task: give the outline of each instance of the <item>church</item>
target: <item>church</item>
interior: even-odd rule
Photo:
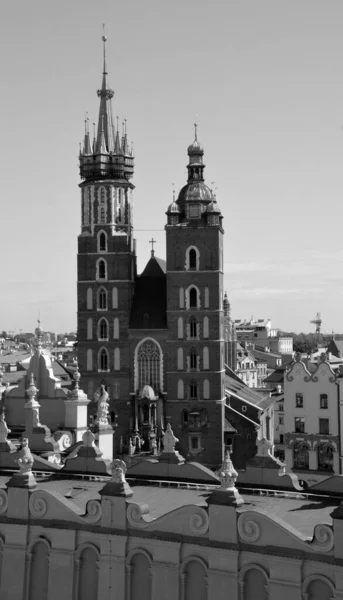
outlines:
[[[229,304],[223,288],[223,216],[213,193],[204,180],[204,149],[198,140],[196,124],[194,140],[188,147],[188,179],[178,195],[166,209],[166,261],[155,256],[152,248],[150,259],[141,274],[137,275],[133,215],[133,194],[134,156],[127,137],[126,122],[121,132],[112,115],[112,100],[114,93],[107,84],[106,36],[103,36],[103,72],[101,89],[97,92],[100,102],[97,130],[92,137],[86,120],[84,141],[80,148],[81,232],[78,238],[78,358],[83,387],[90,399],[97,398],[102,385],[109,394],[111,422],[115,429],[115,452],[122,453],[134,448],[138,452],[151,451],[158,448],[164,428],[169,421],[179,436],[181,453],[210,466],[222,464],[225,432],[229,427],[225,413],[225,387],[226,369],[235,363],[235,347]]]

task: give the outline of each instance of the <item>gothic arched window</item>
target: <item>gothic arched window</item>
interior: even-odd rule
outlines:
[[[105,310],[107,309],[107,292],[104,288],[100,288],[99,292],[98,293],[98,309]]]
[[[113,321],[113,338],[115,339],[119,339],[119,320],[116,316]]]
[[[87,321],[87,339],[90,340],[92,339],[93,333],[93,323],[92,318],[89,318]]]
[[[189,290],[189,308],[198,308],[198,292],[196,288],[195,287],[191,287]]]
[[[204,347],[203,350],[203,368],[204,370],[208,370],[209,368],[209,351],[208,347]]]
[[[120,369],[120,348],[115,348],[114,353],[114,370],[119,371]]]
[[[113,309],[117,309],[118,307],[118,290],[115,286],[112,290],[112,307]]]
[[[203,383],[203,395],[204,399],[209,399],[210,397],[210,387],[209,380],[205,379]]]
[[[98,251],[101,252],[107,252],[107,237],[106,235],[103,231],[98,234]]]
[[[149,385],[154,389],[155,393],[162,390],[162,353],[159,346],[154,340],[149,338],[144,341],[138,346],[136,354],[136,361],[137,383],[136,389],[141,390],[145,385]]]
[[[194,380],[190,382],[189,389],[189,395],[191,400],[194,399],[198,399],[198,388],[197,384]]]
[[[99,369],[102,371],[107,371],[109,368],[109,359],[107,350],[104,348],[102,349],[101,350],[99,356]]]
[[[208,338],[209,336],[209,318],[206,316],[205,315],[203,322],[203,336],[204,338]]]
[[[197,267],[197,257],[196,252],[194,248],[192,248],[189,252],[189,268],[192,269],[196,269]]]
[[[92,371],[93,367],[93,353],[92,349],[88,349],[87,352],[87,371]]]
[[[189,366],[191,370],[196,370],[197,368],[197,354],[196,349],[192,347],[190,350],[189,355]]]
[[[179,308],[183,309],[184,307],[184,290],[183,288],[179,288]]]
[[[189,320],[189,336],[191,339],[195,339],[198,338],[198,323],[195,317],[193,315]]]
[[[107,275],[106,263],[105,260],[100,260],[98,263],[98,279],[106,279]]]
[[[178,319],[178,338],[181,339],[183,338],[183,319],[184,318],[180,317]]]
[[[98,336],[100,340],[107,340],[108,338],[108,324],[106,320],[107,319],[101,319],[99,323]]]
[[[88,310],[92,310],[93,306],[93,292],[92,288],[88,288],[87,291],[87,308]]]

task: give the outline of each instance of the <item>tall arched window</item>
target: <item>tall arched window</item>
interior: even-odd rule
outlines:
[[[98,339],[101,340],[107,340],[108,338],[108,324],[106,320],[104,318],[99,321],[98,330]]]
[[[269,595],[268,592],[268,586],[267,588],[268,581],[261,568],[251,568],[246,571],[244,575],[243,582],[243,596],[244,600],[249,600],[252,598],[257,598],[260,600],[268,600]]]
[[[203,395],[204,399],[209,399],[210,397],[210,385],[209,380],[205,379],[203,383]]]
[[[179,347],[177,351],[177,369],[179,370],[183,370],[184,366],[183,362],[183,348]]]
[[[87,308],[88,310],[92,310],[93,306],[93,292],[92,288],[88,288],[87,291]]]
[[[293,449],[293,469],[309,469],[309,448],[307,444],[302,442],[294,444]]]
[[[204,347],[203,350],[203,368],[204,370],[208,370],[209,368],[209,351],[208,347]]]
[[[184,397],[184,385],[183,380],[179,379],[178,381],[177,388],[177,395],[178,399],[183,399]]]
[[[183,596],[185,600],[194,600],[195,598],[198,600],[207,600],[207,586],[206,582],[207,578],[207,574],[204,566],[197,560],[190,560],[187,565],[184,571],[183,584],[184,588],[184,592]]]
[[[320,575],[312,575],[307,578],[308,581],[303,586],[304,591],[301,598],[306,598],[306,600],[332,600],[336,597],[334,585],[332,583],[329,579]]]
[[[118,290],[115,286],[112,290],[112,307],[113,309],[117,309],[118,307]]]
[[[128,600],[149,600],[153,597],[152,592],[152,579],[150,575],[151,569],[151,564],[148,558],[141,552],[136,552],[132,558],[131,561],[129,573],[130,581],[130,595],[127,596]]]
[[[158,344],[153,339],[148,338],[139,345],[136,350],[136,389],[141,390],[146,384],[151,386],[155,392],[162,391],[163,387],[162,372],[162,352]]]
[[[93,335],[93,323],[92,318],[89,318],[87,321],[87,339],[90,340],[92,339]]]
[[[334,468],[334,451],[333,447],[329,444],[319,444],[317,448],[318,470],[321,470],[333,472]]]
[[[178,338],[181,339],[183,338],[183,319],[184,318],[180,317],[178,319]]]
[[[194,347],[192,347],[189,352],[189,366],[190,370],[196,370],[198,366],[198,358],[196,350]]]
[[[198,389],[197,382],[194,380],[193,379],[190,383],[189,388],[189,396],[191,400],[199,399],[198,398]]]
[[[184,308],[184,288],[179,288],[179,308],[182,309]]]
[[[107,265],[105,260],[102,259],[98,261],[98,269],[97,278],[100,279],[107,279]]]
[[[115,348],[114,353],[114,370],[119,371],[120,369],[120,350],[119,348]]]
[[[203,336],[204,338],[208,338],[209,336],[209,320],[207,316],[205,316],[203,322]]]
[[[102,310],[106,310],[107,308],[107,291],[103,287],[99,289],[98,296],[98,309]]]
[[[207,286],[205,289],[204,300],[204,302],[205,308],[209,308],[209,289]]]
[[[99,369],[102,371],[108,371],[109,369],[109,358],[107,350],[104,348],[103,347],[100,351],[99,356]]]
[[[198,339],[199,337],[199,325],[197,320],[193,315],[189,320],[189,338],[192,339]]]
[[[195,249],[192,248],[189,252],[189,268],[192,269],[196,269],[197,267],[197,257]]]
[[[199,307],[198,296],[198,291],[196,287],[192,286],[188,291],[188,308],[197,308]]]
[[[87,371],[92,371],[93,367],[93,353],[92,349],[88,349],[87,352]]]
[[[114,318],[113,323],[113,338],[115,339],[119,339],[119,320],[118,318]]]
[[[107,252],[107,236],[105,232],[102,231],[98,233],[98,252]]]
[[[93,548],[87,547],[82,550],[79,560],[78,581],[78,591],[77,600],[97,600],[98,596],[98,587],[99,557],[97,551]]]
[[[29,579],[29,600],[47,600],[48,598],[49,563],[49,548],[47,544],[41,540],[34,544],[32,551]]]
[[[198,249],[194,247],[191,247],[187,249],[186,254],[186,269],[191,270],[199,270],[199,263],[200,255]]]

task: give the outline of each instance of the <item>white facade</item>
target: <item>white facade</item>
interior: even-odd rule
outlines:
[[[310,472],[316,472],[321,479],[334,474],[340,474],[340,463],[339,458],[341,443],[340,437],[338,388],[340,384],[330,365],[324,358],[317,366],[316,370],[310,374],[303,362],[298,357],[289,370],[285,373],[284,384],[284,419],[285,451],[286,467],[296,472],[300,471],[302,479],[306,480],[311,478]]]

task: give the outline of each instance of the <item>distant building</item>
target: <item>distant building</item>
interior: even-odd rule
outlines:
[[[255,388],[258,386],[258,375],[257,362],[254,357],[252,353],[248,350],[244,349],[240,344],[237,344],[237,360],[236,373],[248,387]]]
[[[261,319],[257,320],[252,319],[248,320],[236,320],[235,325],[237,341],[242,342],[250,342],[269,349],[270,351],[282,354],[293,354],[293,338],[289,336],[284,336],[280,330],[276,329],[272,329],[270,319]]]
[[[343,337],[341,336],[333,336],[328,345],[327,349],[328,353],[331,353],[338,358],[343,359]]]

